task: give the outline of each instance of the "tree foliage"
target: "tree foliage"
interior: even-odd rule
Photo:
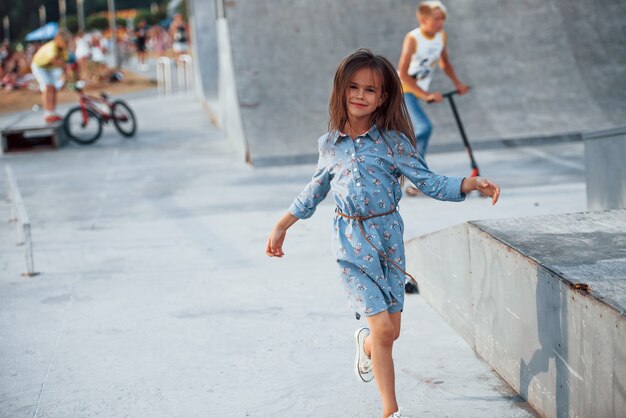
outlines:
[[[7,15],[10,20],[10,31],[9,38],[14,41],[23,39],[26,34],[40,26],[38,10],[40,6],[44,4],[46,11],[46,22],[59,22],[58,0],[0,0],[0,19]],[[115,0],[115,6],[117,10],[132,9],[149,9],[150,5],[154,2],[158,3],[160,11],[165,9],[169,0]],[[84,11],[86,18],[91,15],[99,12],[108,10],[108,4],[107,0],[84,0]],[[67,22],[70,23],[70,16],[77,16],[76,4],[76,0],[66,0],[66,9]],[[0,24],[0,39],[5,39],[8,35],[4,33],[4,28]]]
[[[137,26],[141,21],[145,20],[148,25],[155,25],[157,24],[166,18],[166,12],[163,10],[156,11],[158,12],[153,15],[149,9],[141,9],[137,10],[137,14],[134,20],[134,25]]]

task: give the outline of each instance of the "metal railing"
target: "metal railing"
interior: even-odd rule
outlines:
[[[31,233],[31,224],[20,192],[12,170],[10,166],[5,166],[5,180],[8,197],[11,202],[11,221],[15,222],[17,226],[17,245],[24,246],[25,251],[26,267],[27,271],[21,275],[31,277],[37,275],[34,269],[33,249]]]

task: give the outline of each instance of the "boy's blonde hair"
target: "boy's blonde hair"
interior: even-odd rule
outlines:
[[[425,1],[421,3],[418,7],[418,12],[421,17],[430,17],[435,10],[441,10],[444,16],[444,19],[447,19],[447,9],[441,1],[437,0],[428,0],[430,1]]]
[[[73,37],[71,33],[67,30],[63,28],[60,28],[55,36],[55,39],[62,39],[65,44],[67,48],[69,48],[72,41],[73,41]]]

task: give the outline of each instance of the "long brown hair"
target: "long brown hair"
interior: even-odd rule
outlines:
[[[349,122],[346,99],[346,91],[353,75],[360,69],[369,68],[377,72],[382,80],[382,92],[386,97],[382,104],[371,114],[371,123],[376,124],[381,133],[392,130],[400,132],[406,135],[415,147],[416,142],[412,124],[404,101],[400,79],[393,65],[383,56],[374,54],[370,49],[361,48],[344,58],[339,65],[334,78],[333,88],[329,105],[329,117],[328,127],[330,131],[344,129]]]

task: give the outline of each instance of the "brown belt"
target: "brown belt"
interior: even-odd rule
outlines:
[[[360,230],[362,234],[365,239],[385,260],[389,262],[407,276],[415,283],[417,283],[413,276],[403,269],[396,263],[392,260],[383,252],[372,243],[365,232],[363,224],[364,221],[377,217],[389,215],[397,211],[397,207],[393,207],[392,209],[388,211],[383,213],[366,216],[351,216],[343,213],[338,209],[336,209],[336,213],[344,218],[357,221]]]

